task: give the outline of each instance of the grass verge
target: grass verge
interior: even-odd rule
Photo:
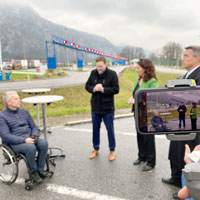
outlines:
[[[51,95],[60,95],[64,97],[64,100],[57,102],[53,103],[46,107],[46,111],[47,117],[53,117],[67,115],[75,114],[88,113],[90,112],[90,100],[91,94],[90,94],[85,90],[84,86],[77,86],[73,87],[69,87],[56,89],[52,89],[51,92],[46,93],[46,94]],[[134,80],[136,79],[137,75],[136,71],[133,69],[126,69],[121,75],[119,79],[120,91],[115,97],[115,103],[116,109],[128,108],[131,106],[127,104],[127,102],[128,98],[132,95],[132,91]],[[168,80],[176,79],[178,75],[174,74],[169,74],[157,72],[157,76],[160,88],[161,87],[163,87],[167,81]],[[22,103],[22,108],[27,109],[31,114],[33,118],[36,118],[36,107],[31,104],[26,104]],[[32,95],[21,93],[19,93],[21,99]],[[5,107],[5,105],[1,104],[0,107],[0,111],[2,111]]]

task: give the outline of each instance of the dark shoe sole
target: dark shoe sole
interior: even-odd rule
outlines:
[[[182,186],[182,184],[177,182],[173,182],[167,181],[170,179],[163,179],[162,177],[162,182],[166,184],[172,185],[176,187],[181,188]]]
[[[176,199],[181,200],[178,196],[178,192],[177,192],[173,194],[173,199]]]
[[[143,162],[145,161],[139,160],[136,161],[135,162],[134,160],[133,165],[139,165]]]
[[[41,179],[35,180],[33,180],[34,183],[39,185],[40,184],[43,182],[42,177]]]
[[[44,175],[40,173],[39,174],[42,179],[49,178],[53,176],[54,172],[53,171],[49,171],[46,175]]]
[[[154,169],[154,167],[150,167],[150,166],[147,168],[143,167],[142,171],[150,171]]]

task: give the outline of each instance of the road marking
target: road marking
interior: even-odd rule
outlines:
[[[64,128],[66,127],[62,125],[60,126],[53,126],[49,128],[51,129]]]
[[[83,129],[73,128],[67,127],[63,129],[69,131],[86,132],[91,133],[92,133],[92,129]],[[115,133],[121,134],[124,135],[133,136],[137,133],[131,132],[132,133],[129,132],[115,131]],[[101,131],[106,133],[106,130]]]
[[[73,188],[62,186],[51,184],[47,184],[47,190],[53,192],[61,194],[66,195],[73,197],[79,198],[87,200],[127,200],[127,199],[115,197],[114,196],[110,196],[102,194],[91,192],[80,190]]]
[[[81,190],[78,190],[78,189],[65,186],[58,185],[54,184],[43,184],[47,187],[46,188],[47,191],[56,193],[69,196],[72,197],[74,197],[86,200],[129,200],[127,199],[122,198],[111,196],[110,196],[98,193]],[[22,178],[17,178],[16,182],[14,183],[19,184],[25,184],[25,180]]]
[[[92,133],[92,129],[83,129],[73,128],[68,127],[64,128],[64,130],[71,131],[81,132],[85,132]],[[119,131],[115,131],[115,133],[116,133],[127,136],[136,136],[137,135],[136,132],[127,132]],[[166,136],[164,135],[156,135],[155,137],[159,139],[166,139]],[[103,132],[106,132],[104,129]]]
[[[92,130],[90,129],[85,129],[71,128],[68,127],[64,128],[64,130],[71,131],[84,132],[92,132]]]

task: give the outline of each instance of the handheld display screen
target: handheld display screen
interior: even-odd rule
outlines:
[[[180,87],[181,88],[174,88],[170,89],[166,88],[146,89],[138,90],[135,96],[135,111],[136,127],[138,132],[145,134],[156,134],[183,133],[200,132],[200,87],[193,88],[185,87],[184,88]]]

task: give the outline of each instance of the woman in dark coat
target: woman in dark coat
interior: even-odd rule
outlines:
[[[196,105],[197,104],[193,102],[192,105],[192,107],[190,111],[191,125],[192,130],[196,130],[197,128],[197,120],[198,110]]]
[[[157,88],[158,84],[155,72],[155,68],[151,60],[147,59],[140,59],[140,60],[137,64],[137,66],[136,70],[138,74],[138,77],[135,81],[133,91],[133,97],[131,97],[128,101],[128,103],[133,105],[133,109],[134,107],[134,96],[137,90],[143,88]],[[136,161],[134,161],[133,165],[139,165],[142,161],[148,163],[143,167],[142,171],[148,171],[154,168],[156,161],[155,141],[154,135],[142,135],[138,133],[137,134],[138,153],[138,157]]]

